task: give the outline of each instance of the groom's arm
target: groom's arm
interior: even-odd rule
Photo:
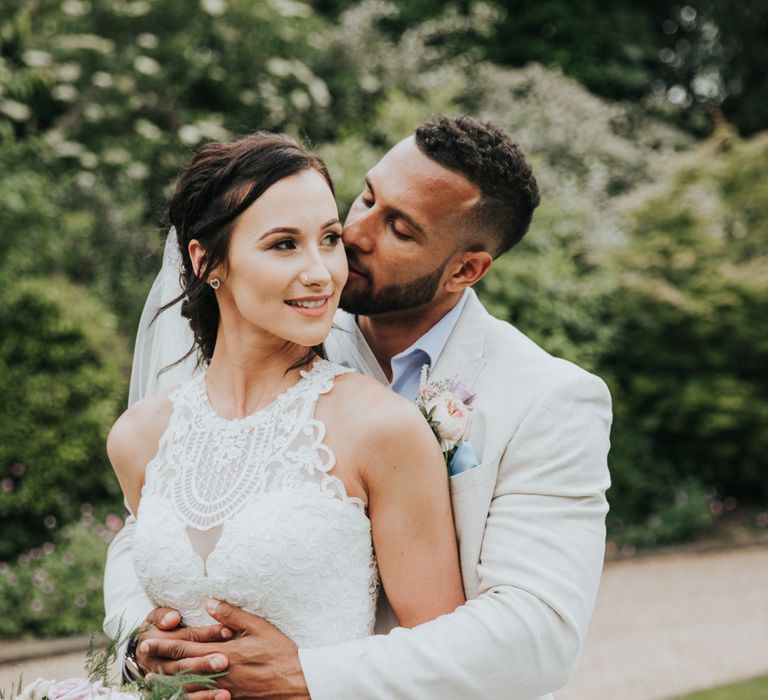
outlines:
[[[609,484],[606,458],[611,417],[610,398],[603,381],[585,373],[546,393],[532,408],[505,451],[487,521],[478,571],[480,596],[451,613],[413,629],[395,629],[389,635],[369,637],[337,646],[299,650],[302,669],[313,700],[368,700],[450,698],[504,698],[533,699],[564,686],[577,664],[596,596],[603,559],[607,505],[604,493]]]
[[[532,700],[564,686],[577,664],[597,592],[604,554],[608,440],[611,417],[610,398],[602,380],[581,372],[543,395],[528,413],[504,453],[485,529],[478,572],[480,596],[450,613],[412,629],[398,628],[386,635],[373,636],[334,646],[298,650],[282,633],[267,622],[226,604],[209,612],[220,622],[244,634],[214,649],[229,658],[228,674],[219,684],[250,697],[278,698],[311,698],[315,700],[474,700]],[[209,646],[153,642],[152,652],[181,660],[167,671],[205,672],[198,658]],[[193,693],[194,700],[209,700],[210,693]]]
[[[105,568],[104,581],[104,595],[105,617],[103,625],[104,632],[111,638],[115,638],[122,619],[122,627],[124,631],[133,629],[142,623],[155,606],[146,595],[137,577],[132,560],[131,545],[135,523],[135,516],[129,515],[126,519],[124,527],[117,533],[109,546]]]
[[[120,630],[123,634],[140,626],[155,607],[146,595],[137,577],[132,559],[131,548],[135,519],[134,515],[128,515],[124,526],[115,536],[108,549],[104,578],[104,600],[105,614],[103,629],[106,635],[113,639],[117,637]],[[125,644],[117,650],[118,664],[122,668],[125,651]]]

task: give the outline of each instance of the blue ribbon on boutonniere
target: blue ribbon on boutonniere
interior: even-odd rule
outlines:
[[[468,471],[476,467],[480,464],[480,460],[472,444],[468,440],[463,440],[457,445],[448,468],[449,476],[454,476],[463,472]]]

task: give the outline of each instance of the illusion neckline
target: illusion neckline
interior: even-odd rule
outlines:
[[[312,362],[312,367],[308,370],[299,370],[300,378],[281,392],[268,404],[240,418],[226,418],[220,415],[214,408],[210,400],[205,380],[208,371],[201,374],[198,381],[198,385],[204,409],[210,417],[222,423],[229,424],[240,424],[254,420],[270,412],[280,405],[288,398],[295,394],[318,373],[321,367],[332,363],[322,358],[318,358]]]

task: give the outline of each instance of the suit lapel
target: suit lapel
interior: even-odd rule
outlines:
[[[484,465],[485,451],[485,421],[481,412],[475,412],[472,417],[469,438],[481,459],[481,465],[472,470],[451,478],[451,493],[454,519],[459,547],[463,582],[467,598],[474,598],[477,594],[478,578],[476,570],[480,555],[483,534],[494,483],[497,465]],[[491,318],[477,297],[474,291],[470,289],[470,295],[452,333],[430,375],[430,380],[457,379],[472,388],[485,365],[484,348]]]
[[[471,388],[485,364],[483,353],[489,315],[480,302],[474,290],[470,289],[465,306],[442,352],[430,373],[430,381],[438,381],[444,379],[458,379]]]

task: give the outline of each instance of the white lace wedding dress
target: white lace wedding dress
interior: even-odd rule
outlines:
[[[203,606],[208,597],[226,601],[268,619],[301,646],[320,646],[366,636],[373,632],[378,580],[372,546],[370,525],[361,500],[347,496],[342,480],[328,473],[336,463],[331,449],[323,443],[325,425],[313,416],[318,397],[331,389],[336,376],[349,370],[320,359],[302,378],[267,407],[241,419],[229,420],[219,417],[208,403],[203,374],[183,384],[170,395],[174,409],[155,458],[148,465],[134,532],[133,557],[137,574],[152,602],[180,610],[184,624],[197,625],[212,623]]]

